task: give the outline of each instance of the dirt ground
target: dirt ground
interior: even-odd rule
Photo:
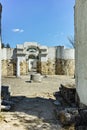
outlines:
[[[2,114],[4,119],[0,122],[0,130],[63,130],[59,124],[59,123],[56,117],[55,112],[56,107],[53,102],[55,101],[55,96],[54,98],[53,93],[57,92],[59,90],[60,84],[64,84],[68,83],[70,84],[75,82],[73,77],[65,76],[47,76],[42,78],[42,82],[39,83],[35,82],[30,82],[29,76],[23,76],[19,78],[14,77],[2,78],[2,85],[7,86],[9,86],[9,89],[11,93],[11,97],[12,95],[15,103],[15,105],[11,111],[7,112],[3,112],[0,114]]]

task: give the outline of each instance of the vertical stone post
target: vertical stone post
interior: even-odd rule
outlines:
[[[0,4],[0,112],[1,110],[1,19],[2,7],[1,2]]]
[[[87,15],[86,17],[87,9],[87,0],[76,0],[75,9],[75,60],[76,58],[75,63],[75,74],[76,84],[76,88],[78,95],[80,103],[81,104],[83,104],[87,106]]]
[[[20,77],[20,59],[21,58],[17,57],[17,77]]]

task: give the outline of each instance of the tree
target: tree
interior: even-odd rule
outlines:
[[[3,43],[1,43],[1,48],[5,48],[5,44]]]
[[[10,48],[10,44],[8,42],[6,45],[6,48]]]
[[[67,37],[70,43],[73,47],[74,48],[75,48],[75,44],[74,39],[72,36],[70,38],[69,36]]]

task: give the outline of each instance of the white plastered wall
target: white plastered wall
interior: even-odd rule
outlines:
[[[75,48],[75,52],[76,64],[76,75],[75,73],[76,81],[76,86],[77,92],[79,96],[80,100],[80,102],[86,105],[87,105],[87,14],[86,16],[87,12],[87,0],[76,0],[75,11],[75,46],[76,44]]]

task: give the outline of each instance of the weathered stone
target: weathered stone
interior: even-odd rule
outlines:
[[[76,122],[79,120],[75,120],[78,118],[76,117],[80,117],[79,114],[78,109],[76,108],[67,108],[64,110],[60,110],[60,112],[58,114],[58,118],[63,125],[69,125],[73,124],[76,125],[78,123],[79,125],[80,122]],[[81,118],[78,119],[81,120]]]
[[[10,96],[9,86],[2,86],[1,89],[1,96],[3,100],[9,100]]]
[[[22,61],[21,63],[20,61],[20,74],[22,75],[26,75],[28,72],[28,65],[26,61]]]
[[[56,62],[56,74],[63,75],[74,75],[75,65],[75,60],[69,59],[57,59]]]
[[[49,60],[46,62],[38,62],[38,64],[37,71],[41,73],[41,74],[54,75],[56,74],[61,75],[74,75],[75,63],[75,61],[73,60],[68,60],[60,59],[55,60],[57,61],[53,60]]]
[[[16,74],[16,61],[12,60],[2,60],[2,75],[5,76],[12,76]]]
[[[75,100],[76,90],[75,85],[69,85],[71,84],[63,85],[61,83],[61,87],[59,88],[60,90],[60,92],[62,96],[67,103],[71,105],[74,104],[75,104]]]
[[[35,74],[31,74],[31,79],[30,77],[31,81],[37,82],[41,82],[42,81],[42,77],[41,74],[37,73]]]
[[[64,47],[63,46],[51,47],[50,48],[45,46],[40,47],[42,46],[37,45],[37,43],[24,43],[24,45],[17,45],[17,47],[16,49],[8,48],[10,49],[3,48],[2,51],[2,75],[5,76],[10,76],[17,75],[15,76],[20,77],[20,75],[25,75],[29,73],[27,72],[35,71],[44,75],[63,75],[74,75],[74,61],[75,63],[74,56],[74,49],[64,49]]]

